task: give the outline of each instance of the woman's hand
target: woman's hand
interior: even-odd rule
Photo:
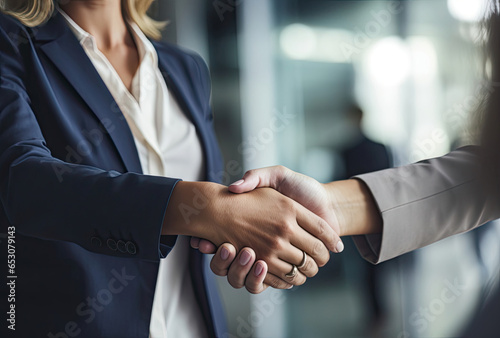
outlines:
[[[234,245],[235,253],[246,247],[252,248],[255,253],[255,258],[267,262],[267,282],[273,287],[287,287],[291,284],[300,285],[304,283],[307,277],[315,276],[319,266],[323,266],[329,259],[329,250],[334,251],[340,239],[327,222],[296,202],[272,189],[266,188],[258,189],[246,194],[231,194],[225,186],[204,182],[179,182],[174,190],[167,209],[162,234],[167,235],[188,235],[206,239],[217,246],[227,243]],[[284,276],[292,271],[293,265],[301,265],[304,251],[307,255],[306,266],[294,277]],[[263,267],[261,274],[265,276],[265,265]],[[240,257],[249,251],[242,250]],[[242,261],[252,259],[244,256]]]
[[[271,274],[267,274],[268,268],[267,263],[262,260],[255,262],[256,258],[255,252],[250,248],[244,248],[237,254],[233,245],[225,243],[219,247],[211,262],[211,269],[216,275],[223,276],[227,276],[228,281],[231,286],[238,289],[244,287],[251,293],[256,294],[263,292],[270,284],[273,288],[285,289],[290,289],[293,285],[283,282]],[[311,264],[317,269],[315,262],[311,260]]]

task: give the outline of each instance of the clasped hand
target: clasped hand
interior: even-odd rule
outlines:
[[[304,283],[307,277],[313,277],[329,259],[329,250],[338,253],[345,247],[339,237],[340,231],[339,215],[332,207],[332,198],[322,184],[311,178],[294,172],[281,166],[248,171],[242,179],[229,187],[229,191],[237,196],[254,196],[262,203],[256,204],[242,199],[234,206],[235,210],[247,211],[254,215],[254,219],[247,219],[244,225],[237,231],[239,238],[218,242],[192,237],[191,246],[207,254],[215,254],[211,262],[211,269],[216,275],[227,276],[229,283],[235,288],[245,287],[250,293],[260,293],[270,286],[274,288],[287,289]],[[301,269],[294,269],[302,264]],[[228,225],[232,221],[227,219]]]

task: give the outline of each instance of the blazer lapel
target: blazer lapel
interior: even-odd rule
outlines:
[[[82,98],[107,130],[128,172],[143,173],[133,137],[127,122],[117,104],[97,71],[60,13],[56,12],[46,25],[37,27],[33,34],[34,38],[39,43],[41,49],[54,64]]]
[[[194,125],[201,140],[204,152],[205,166],[205,179],[209,179],[209,174],[213,169],[211,160],[213,157],[212,150],[209,145],[209,139],[208,131],[204,127],[204,123],[200,107],[197,108],[193,98],[194,97],[192,90],[189,86],[189,82],[178,69],[180,69],[180,65],[176,64],[175,57],[169,58],[169,54],[162,53],[158,47],[157,41],[151,41],[157,51],[159,66],[160,70],[164,77],[168,88],[172,93],[174,95],[183,111]]]

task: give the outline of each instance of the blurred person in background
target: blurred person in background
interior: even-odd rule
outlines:
[[[353,130],[353,136],[348,145],[342,152],[341,155],[344,165],[345,170],[344,175],[347,178],[366,173],[389,168],[393,165],[389,149],[383,144],[373,141],[365,135],[362,129],[363,111],[359,106],[352,104],[347,110],[347,119],[349,124]]]
[[[341,152],[341,156],[344,166],[344,176],[339,179],[346,179],[358,175],[385,169],[392,167],[392,162],[389,149],[385,145],[371,140],[362,130],[363,111],[357,104],[351,104],[347,110],[347,120],[353,131],[353,135],[347,147]],[[353,274],[346,273],[349,282],[359,286],[361,290],[365,295],[370,320],[367,324],[367,331],[374,336],[380,331],[383,326],[388,315],[387,311],[387,307],[384,303],[384,291],[382,286],[383,280],[382,281],[383,272],[380,266],[373,265],[362,259],[358,255],[354,255],[356,249],[353,241],[344,241],[345,246],[344,253],[336,262],[343,265],[346,272],[354,271]],[[411,266],[411,257],[405,262]]]

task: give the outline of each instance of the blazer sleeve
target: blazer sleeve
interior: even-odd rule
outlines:
[[[13,29],[4,29],[5,21],[0,23],[0,202],[10,224],[2,224],[2,228],[13,227],[20,234],[47,240],[57,240],[75,243],[90,251],[108,255],[157,261],[172,249],[160,244],[160,235],[165,211],[171,194],[178,179],[148,176],[131,173],[122,174],[114,171],[106,171],[90,166],[70,164],[53,157],[47,147],[33,111],[24,83],[29,80],[19,50],[19,41],[29,41],[25,28],[19,27],[15,33]],[[105,242],[97,246],[96,238],[126,239],[133,244],[133,249],[126,252],[109,250]]]
[[[357,176],[355,178],[362,180],[369,188],[376,202],[383,221],[383,230],[381,234],[353,236],[354,241],[361,255],[367,260],[373,263],[379,263],[430,244],[450,236],[471,230],[489,221],[500,217],[500,200],[496,189],[486,189],[480,176],[480,162],[479,147],[470,146],[452,152],[445,156],[405,166]],[[490,184],[498,186],[498,181]]]

